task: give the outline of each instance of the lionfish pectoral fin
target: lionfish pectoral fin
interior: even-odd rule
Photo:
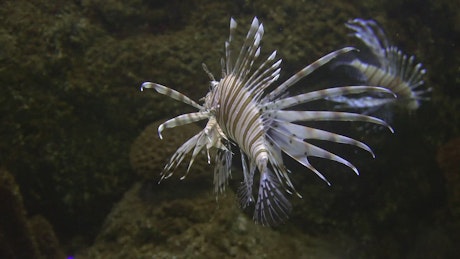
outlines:
[[[289,111],[281,110],[279,111],[271,111],[271,116],[276,119],[282,120],[287,122],[300,121],[359,121],[372,123],[381,125],[387,127],[393,134],[394,132],[393,128],[389,124],[382,120],[375,117],[360,114],[345,112],[318,111]]]
[[[217,151],[217,155],[215,159],[216,163],[216,166],[214,170],[214,177],[213,181],[214,185],[214,191],[216,195],[216,199],[217,198],[219,194],[224,192],[228,184],[228,180],[231,176],[232,153],[228,149],[226,150],[220,149]]]
[[[209,118],[209,112],[201,112],[202,111],[199,112],[184,114],[177,116],[165,122],[158,127],[158,134],[161,140],[163,138],[161,133],[164,129],[169,128],[173,128],[179,126],[180,126]]]
[[[269,132],[269,136],[278,147],[285,153],[298,162],[309,169],[316,174],[316,175],[330,186],[330,183],[323,174],[319,172],[316,168],[312,166],[308,159],[309,153],[309,146],[306,146],[307,144],[310,145],[312,144],[306,143],[304,145],[299,147],[299,143],[296,143],[298,147],[293,147],[294,142],[290,143],[290,141],[282,134],[273,130]]]
[[[283,151],[298,161],[299,161],[299,158],[304,157],[310,156],[332,160],[347,166],[351,169],[358,175],[360,175],[356,167],[346,160],[339,156],[326,150],[314,145],[307,142],[299,138],[286,133],[285,131],[279,130],[275,128],[271,133],[272,136],[279,140],[278,142],[281,145],[289,143],[289,147],[283,146]]]
[[[199,153],[206,145],[207,140],[206,135],[202,130],[200,133],[198,133],[199,136],[195,144],[188,167],[187,168],[186,173],[179,179],[181,180],[185,179],[189,172],[193,163],[194,162],[196,157]]]
[[[375,158],[375,155],[369,146],[362,142],[346,136],[342,135],[319,129],[309,127],[288,122],[276,121],[276,128],[272,129],[279,131],[297,138],[301,140],[312,139],[328,141],[338,143],[352,145],[360,148],[368,152]]]
[[[320,172],[308,161],[308,157],[306,156],[299,160],[298,161],[295,157],[294,159],[299,162],[313,172],[322,180],[329,186],[331,186],[331,184],[324,175]]]
[[[200,133],[199,133],[192,137],[179,147],[170,159],[168,163],[165,166],[161,173],[161,177],[159,181],[160,182],[164,179],[168,178],[172,176],[174,171],[180,164],[183,160],[186,154],[188,154],[195,146],[197,142],[200,135]]]
[[[284,190],[278,180],[267,167],[261,172],[260,181],[257,202],[255,206],[254,218],[255,222],[267,226],[275,226],[286,221],[287,220],[292,209],[291,202],[285,197]]]

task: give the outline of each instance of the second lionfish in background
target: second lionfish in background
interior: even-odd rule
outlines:
[[[232,145],[240,149],[244,179],[238,193],[241,205],[244,209],[255,202],[254,220],[264,225],[274,225],[286,220],[291,210],[291,205],[285,194],[298,194],[290,180],[289,172],[284,163],[282,153],[286,154],[315,173],[322,179],[327,182],[325,178],[309,161],[308,157],[318,157],[342,163],[358,174],[358,169],[345,159],[308,141],[319,140],[352,145],[356,146],[374,155],[367,145],[357,140],[338,134],[298,124],[305,121],[359,121],[375,123],[389,127],[384,121],[374,117],[353,113],[329,111],[292,110],[286,109],[317,100],[350,94],[373,93],[385,93],[391,95],[391,91],[384,88],[367,86],[350,86],[331,88],[290,96],[287,90],[301,79],[338,56],[354,49],[344,48],[328,54],[307,66],[279,85],[274,85],[280,74],[281,60],[276,58],[276,51],[260,62],[256,62],[261,52],[260,44],[264,33],[264,27],[255,17],[237,57],[233,59],[234,49],[234,34],[237,24],[232,18],[230,22],[230,35],[225,44],[225,57],[222,61],[222,78],[217,81],[211,73],[204,67],[211,79],[210,90],[202,99],[204,104],[199,104],[179,92],[159,84],[148,82],[143,83],[141,89],[152,88],[160,93],[195,107],[197,112],[180,115],[165,122],[158,127],[159,138],[164,129],[183,125],[207,119],[206,127],[179,147],[165,167],[161,175],[162,179],[170,177],[186,155],[192,153],[188,169],[198,154],[205,148],[210,162],[211,156],[210,149],[216,149],[214,177],[214,184],[216,195],[225,190],[231,172],[232,158]],[[257,198],[253,197],[253,184],[256,170],[259,174]]]
[[[421,63],[416,63],[414,56],[409,56],[405,54],[395,46],[390,45],[389,41],[384,32],[374,20],[366,20],[357,18],[349,21],[344,25],[348,28],[354,31],[353,35],[365,44],[371,55],[366,55],[366,50],[353,56],[352,61],[340,61],[336,63],[341,66],[343,65],[354,70],[352,74],[357,76],[360,81],[368,85],[380,86],[388,89],[395,93],[397,97],[396,99],[379,96],[365,96],[358,98],[353,98],[342,96],[328,99],[337,102],[342,103],[343,107],[361,109],[368,113],[373,113],[384,108],[390,109],[389,111],[379,111],[383,114],[391,115],[391,109],[398,106],[410,111],[416,110],[420,105],[420,101],[428,98],[421,96],[431,89],[425,90],[419,88],[424,84],[423,77],[426,72]]]

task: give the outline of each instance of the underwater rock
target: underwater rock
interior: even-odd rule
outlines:
[[[32,236],[32,232],[27,222],[26,213],[23,203],[22,197],[20,193],[19,187],[16,183],[14,177],[9,172],[4,169],[0,169],[0,209],[1,213],[0,222],[0,258],[36,258],[39,256],[39,252],[37,244]]]
[[[54,231],[53,227],[45,218],[40,215],[36,215],[29,220],[29,224],[35,238],[40,254],[45,258],[65,258],[63,251],[60,246],[59,241]]]
[[[437,154],[437,161],[439,166],[442,170],[445,179],[448,195],[448,199],[447,197],[449,207],[454,217],[460,218],[460,137],[452,139],[439,148]]]
[[[60,247],[59,242],[50,223],[44,218],[40,216],[36,216],[29,220],[23,204],[23,200],[18,186],[15,181],[14,177],[5,169],[0,169],[0,209],[1,213],[0,222],[0,258],[64,258],[64,255]]]
[[[190,183],[186,184],[180,181],[166,181],[161,184],[149,187],[154,195],[148,200],[143,199],[138,195],[146,186],[137,182],[125,195],[108,216],[93,246],[76,254],[76,258],[226,258],[230,257],[245,258],[280,258],[284,256],[291,258],[300,258],[308,255],[309,258],[340,258],[341,250],[346,249],[341,245],[349,241],[333,242],[338,238],[327,234],[320,237],[313,237],[304,233],[296,226],[287,224],[280,230],[264,227],[253,223],[250,217],[241,212],[236,204],[236,197],[233,191],[228,190],[224,196],[219,196],[218,202],[208,190],[195,186],[195,192],[190,192]]]

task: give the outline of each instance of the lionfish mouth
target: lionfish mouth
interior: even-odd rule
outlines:
[[[332,52],[311,63],[282,83],[277,82],[281,69],[281,59],[276,59],[276,50],[265,59],[259,61],[264,28],[257,18],[254,18],[239,53],[234,51],[235,45],[233,41],[237,24],[234,19],[230,19],[230,35],[225,44],[225,57],[222,63],[222,78],[217,82],[210,72],[205,68],[211,79],[211,90],[202,98],[203,103],[199,104],[183,94],[160,84],[146,82],[142,84],[141,90],[151,88],[162,94],[197,108],[197,112],[179,115],[161,124],[158,129],[160,139],[163,130],[207,119],[206,127],[187,141],[174,153],[161,174],[161,179],[168,178],[189,153],[191,157],[187,171],[188,172],[198,154],[203,150],[207,150],[208,162],[211,162],[209,149],[216,149],[214,177],[214,189],[217,196],[225,190],[231,173],[232,153],[232,144],[240,150],[244,180],[238,191],[240,203],[243,208],[255,203],[253,219],[258,223],[271,226],[284,222],[288,217],[291,210],[291,205],[286,195],[294,193],[300,197],[289,177],[289,171],[285,165],[282,153],[286,154],[313,172],[329,184],[324,175],[310,163],[309,157],[318,157],[338,162],[350,168],[358,175],[358,169],[345,159],[327,150],[309,142],[309,140],[319,140],[355,146],[368,152],[374,156],[370,148],[362,142],[346,136],[320,129],[304,126],[300,122],[313,121],[358,121],[379,124],[393,131],[387,123],[375,117],[350,112],[330,111],[290,110],[290,108],[318,100],[326,100],[340,96],[376,93],[394,97],[393,93],[386,88],[374,86],[338,86],[291,96],[287,91],[300,80],[337,57],[355,49],[348,47]],[[258,191],[253,190],[255,172],[260,173]]]

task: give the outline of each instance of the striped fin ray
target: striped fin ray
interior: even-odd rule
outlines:
[[[225,48],[226,56],[225,61],[226,61],[225,65],[226,69],[225,68],[226,74],[223,74],[222,77],[226,77],[225,76],[230,74],[233,70],[232,55],[233,50],[232,49],[232,43],[234,36],[235,31],[237,27],[237,23],[232,17],[230,20],[230,31],[228,40],[225,43]]]
[[[283,189],[280,183],[267,166],[261,173],[258,193],[258,197],[253,218],[255,222],[261,224],[265,226],[274,226],[279,224],[287,220],[292,209],[292,205],[286,197]]]
[[[247,36],[243,45],[240,52],[232,72],[234,74],[241,79],[245,78],[250,72],[255,59],[257,58],[260,53],[259,45],[264,33],[263,25],[259,23],[258,19],[255,17],[248,32]]]
[[[190,105],[200,110],[204,107],[200,105],[185,95],[177,91],[162,85],[154,83],[148,82],[144,82],[141,86],[141,91],[146,88],[151,88],[155,89],[158,93],[165,95],[174,99]]]
[[[335,161],[343,164],[350,168],[357,174],[359,174],[357,168],[345,159],[339,156],[317,146],[310,143],[306,142],[301,139],[283,131],[282,131],[275,128],[269,131],[269,135],[282,150],[288,155],[303,165],[311,170],[319,177],[323,180],[329,185],[330,184],[323,174],[310,164],[307,157],[317,157]]]
[[[180,147],[179,147],[163,170],[161,179],[168,178],[172,175],[174,170],[178,167],[188,153],[192,153],[186,172],[180,179],[185,179],[198,154],[206,147],[208,154],[208,163],[210,163],[209,149],[213,146],[218,147],[219,152],[225,152],[219,157],[222,159],[227,159],[224,161],[219,161],[221,166],[216,168],[216,169],[220,174],[214,177],[220,177],[222,181],[218,181],[218,185],[222,188],[222,183],[225,183],[230,173],[231,159],[231,152],[229,148],[230,147],[222,146],[221,142],[216,140],[216,137],[221,136],[216,127],[211,125],[212,120],[209,120],[205,129],[209,130],[202,130],[191,138]],[[226,163],[226,167],[222,166]],[[228,161],[229,157],[230,154],[230,161]],[[160,130],[161,124],[159,128]]]
[[[379,92],[393,95],[395,97],[394,93],[387,89],[382,87],[364,86],[345,86],[341,87],[338,87],[319,90],[285,98],[276,100],[272,102],[266,103],[262,106],[268,109],[283,109],[287,108],[304,103],[321,99],[326,98],[330,98],[336,96],[374,92]]]
[[[325,178],[325,176],[320,173],[316,168],[312,166],[308,160],[308,159],[307,155],[303,154],[302,156],[298,156],[297,158],[291,156],[292,151],[291,154],[286,153],[285,149],[286,150],[289,150],[289,144],[286,143],[283,138],[278,138],[277,134],[271,134],[267,135],[267,137],[276,144],[279,148],[298,162],[313,172],[321,179],[327,183],[329,185],[331,185],[329,181]]]
[[[280,121],[274,121],[271,127],[272,129],[290,134],[292,136],[302,140],[308,139],[312,139],[328,141],[338,143],[352,145],[356,146],[368,152],[375,158],[375,156],[371,148],[362,142],[349,137],[327,131],[313,128],[292,123]]]
[[[387,69],[390,73],[394,75],[398,75],[402,80],[408,84],[411,89],[413,89],[423,84],[424,82],[422,79],[426,72],[423,68],[421,63],[415,64],[415,57],[413,56],[408,57],[408,56],[402,53],[402,51],[395,47],[388,48],[386,53],[390,63]]]
[[[205,135],[203,131],[199,132],[201,133],[197,140],[197,141],[193,150],[186,172],[187,173],[180,178],[181,180],[185,179],[196,157],[202,149],[206,146],[207,142],[207,138],[206,133]]]
[[[162,131],[167,128],[172,128],[174,127],[192,123],[198,121],[206,119],[209,119],[209,112],[201,112],[202,111],[199,112],[184,114],[177,116],[165,122],[158,127],[158,133],[161,140],[162,138]]]
[[[395,99],[393,98],[377,98],[368,96],[360,97],[333,96],[335,97],[326,98],[329,100],[334,102],[341,103],[341,105],[337,105],[334,107],[339,108],[360,108],[364,109],[369,108],[381,106],[395,101]]]
[[[193,148],[194,149],[202,134],[202,132],[199,132],[199,133],[195,135],[188,140],[178,148],[169,161],[165,166],[161,174],[161,178],[160,181],[167,178],[171,177],[174,171],[181,163],[187,154],[191,152]]]
[[[264,102],[268,102],[275,99],[284,93],[290,87],[306,76],[310,74],[318,68],[324,65],[333,59],[340,55],[349,52],[355,49],[351,47],[346,47],[341,49],[340,49],[330,53],[320,58],[304,68],[292,76],[280,85],[267,95],[264,98]]]
[[[205,129],[200,132],[191,156],[191,159],[188,166],[187,171],[185,175],[181,177],[181,180],[185,178],[191,167],[196,157],[202,149],[206,147],[208,162],[210,165],[210,156],[209,151],[212,147],[216,147],[219,150],[225,151],[230,153],[224,153],[227,155],[231,155],[231,150],[225,145],[221,143],[222,138],[226,140],[227,138],[223,133],[217,123],[214,117],[211,117],[208,121],[207,125],[206,125]],[[225,180],[228,175],[226,175],[230,171],[223,170],[222,173],[225,173]]]
[[[231,40],[233,37],[233,27],[236,27],[236,23],[232,18],[230,24],[231,29],[229,39],[226,43],[226,54],[225,71],[232,73],[237,77],[239,83],[241,83],[251,91],[253,91],[253,98],[256,99],[260,98],[264,90],[279,78],[281,59],[275,62],[276,52],[275,50],[254,72],[251,72],[254,63],[260,54],[260,43],[263,37],[264,31],[263,25],[259,22],[257,18],[254,18],[250,28],[234,66],[231,63],[232,54],[231,47]],[[234,88],[231,90],[235,91],[238,89]]]
[[[392,132],[394,132],[392,128],[384,121],[380,119],[370,116],[355,113],[343,112],[321,111],[286,111],[282,110],[280,111],[270,111],[269,113],[273,119],[283,120],[287,122],[300,121],[357,121],[368,122],[381,125],[386,127]]]
[[[254,71],[253,75],[245,82],[245,86],[251,91],[253,91],[256,100],[258,100],[263,93],[265,89],[278,79],[281,69],[279,67],[281,63],[281,59],[273,63],[276,56],[276,51],[274,51],[267,59],[266,61],[262,63],[256,71]]]
[[[408,83],[409,82],[414,82],[411,84],[411,88],[414,89],[423,84],[424,82],[422,79],[422,77],[426,74],[426,70],[424,68],[423,70],[423,65],[420,63],[416,64],[418,65],[413,66],[409,73],[410,77],[407,78]],[[411,67],[412,65],[413,56],[411,56],[410,60],[410,64],[407,66]]]

